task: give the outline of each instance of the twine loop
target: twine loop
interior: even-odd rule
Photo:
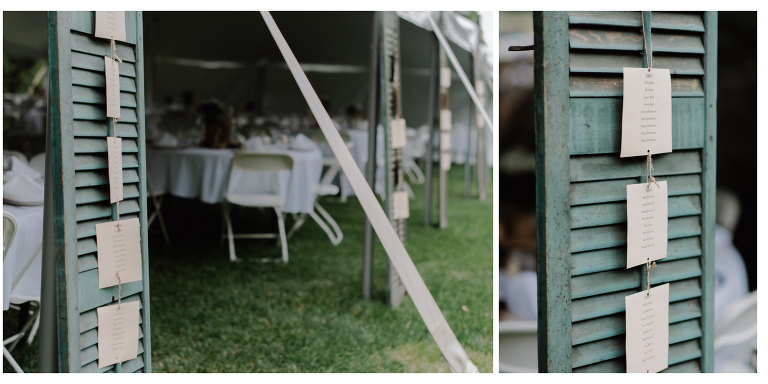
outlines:
[[[653,165],[652,164],[652,158],[650,152],[651,151],[648,151],[647,156],[647,171],[646,175],[647,181],[647,187],[650,187],[651,182],[652,183],[656,184],[657,187],[659,187],[658,183],[656,181],[655,177],[652,176]]]
[[[649,259],[647,259],[646,266],[646,288],[647,292],[646,297],[650,297],[650,288],[651,290],[650,283],[650,270],[656,268],[657,264],[656,265],[655,260],[652,264]]]
[[[116,272],[116,275],[118,279],[118,310],[121,309],[121,280],[119,275],[120,274]]]
[[[116,53],[116,44],[114,38],[111,38],[110,40],[111,52],[111,58],[113,61],[116,60],[121,63],[123,62],[122,59],[119,58]]]
[[[646,58],[648,65],[648,70],[652,69],[652,39],[650,42],[651,50],[648,49],[648,43],[646,38],[644,18],[644,12],[641,11],[641,21],[643,40],[646,57]]]

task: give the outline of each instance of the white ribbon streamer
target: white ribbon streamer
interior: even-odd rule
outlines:
[[[439,28],[430,15],[428,15],[428,19],[441,45],[444,47],[445,51],[473,101],[487,124],[487,128],[492,131],[493,124],[487,112],[481,103],[473,87],[467,77],[444,36]]]
[[[302,69],[269,12],[262,11],[261,14],[312,112],[360,202],[372,226],[376,232],[388,256],[410,295],[419,313],[453,372],[478,372],[477,368],[470,360],[451,329],[408,254],[405,248],[369,186]]]

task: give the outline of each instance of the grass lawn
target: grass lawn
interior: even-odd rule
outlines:
[[[150,255],[152,366],[154,372],[450,372],[449,368],[433,341],[409,297],[396,310],[386,307],[386,255],[377,240],[374,267],[374,300],[365,302],[361,297],[361,268],[364,213],[357,200],[352,198],[344,205],[336,197],[320,201],[342,228],[345,240],[335,248],[311,218],[288,242],[290,260],[289,264],[229,263],[227,246],[218,242],[221,219],[220,206],[180,199],[167,199],[163,209],[173,245],[167,246],[159,234],[150,234]],[[493,359],[492,194],[482,203],[476,197],[464,199],[464,167],[455,165],[450,172],[448,228],[442,230],[423,226],[423,185],[412,185],[417,197],[410,202],[411,217],[408,221],[406,248],[458,339],[481,372],[491,372]],[[233,212],[234,232],[269,229],[270,211],[247,209]],[[238,258],[279,257],[280,251],[271,240],[240,240],[236,242]],[[23,368],[36,372],[37,352],[36,342],[25,350],[16,353]],[[4,333],[8,335],[15,325],[15,318],[4,312]],[[4,372],[13,371],[5,361]]]

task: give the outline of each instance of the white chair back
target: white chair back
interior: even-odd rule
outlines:
[[[26,164],[28,164],[28,159],[26,155],[19,151],[3,149],[3,155],[4,157],[8,156],[8,157],[12,156],[16,156],[18,159]]]
[[[32,157],[29,161],[29,166],[38,172],[43,175],[45,175],[45,152],[43,152]]]
[[[5,260],[6,255],[14,240],[17,230],[17,223],[15,217],[11,214],[3,211],[3,260]]]

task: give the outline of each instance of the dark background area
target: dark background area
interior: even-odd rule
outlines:
[[[757,289],[757,12],[719,12],[718,46],[717,167],[717,183],[719,187],[727,187],[737,195],[742,205],[742,216],[734,234],[733,243],[744,259],[748,275],[750,291]]]

